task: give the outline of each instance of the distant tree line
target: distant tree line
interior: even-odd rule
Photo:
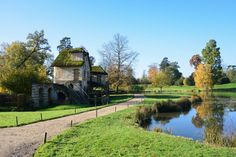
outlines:
[[[178,62],[170,62],[165,56],[159,65],[155,64],[150,65],[148,70],[148,74],[144,73],[142,78],[136,80],[140,84],[151,84],[156,87],[160,88],[161,91],[164,86],[174,85],[181,86],[183,85],[188,86],[195,86],[199,88],[203,88],[207,90],[211,90],[215,84],[223,84],[232,82],[236,82],[236,65],[229,65],[227,68],[223,69],[221,56],[220,49],[217,45],[217,42],[214,40],[210,40],[206,44],[205,48],[201,50],[201,54],[197,54],[193,55],[189,61],[190,65],[194,67],[194,72],[192,72],[190,76],[184,78],[182,74],[179,70],[180,66],[179,68]]]
[[[159,87],[161,91],[164,86],[173,85],[182,85],[183,83],[184,77],[183,79],[182,74],[179,70],[180,66],[179,68],[178,62],[172,62],[166,57],[165,56],[159,65],[159,68],[156,63],[149,66],[148,75],[148,79],[152,84],[154,86]]]

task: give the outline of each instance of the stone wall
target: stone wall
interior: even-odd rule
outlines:
[[[53,84],[33,84],[32,87],[32,93],[31,98],[33,103],[31,104],[35,107],[38,107],[47,106],[47,105],[55,103],[57,100],[57,94],[53,86]]]

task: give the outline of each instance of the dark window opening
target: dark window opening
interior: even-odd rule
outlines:
[[[48,103],[51,104],[52,104],[52,89],[50,87],[48,90]]]
[[[69,87],[71,89],[75,88],[74,87],[73,84],[70,84]]]
[[[43,96],[43,88],[39,88],[39,103],[40,105],[44,103]]]
[[[66,97],[64,93],[63,92],[59,92],[57,93],[58,101],[62,102],[66,100]]]

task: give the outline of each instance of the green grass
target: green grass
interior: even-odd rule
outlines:
[[[226,84],[220,85],[216,85],[215,84],[214,89],[235,89],[236,87],[236,83],[230,83]]]
[[[185,92],[187,91],[191,91],[195,89],[198,89],[194,86],[168,86],[166,87],[163,88],[164,93],[166,91],[176,91],[181,92],[181,91]],[[228,91],[232,90],[236,91],[236,83],[228,83],[230,84],[216,85],[214,86],[214,90],[217,91]],[[151,92],[155,91],[159,91],[160,89],[156,87],[151,87],[153,86],[149,85],[148,86],[145,90],[145,91],[149,91]]]
[[[107,116],[97,118],[81,124],[70,129],[39,147],[35,155],[36,157],[63,156],[94,156],[98,157],[111,156],[143,156],[147,157],[174,156],[191,156],[195,157],[200,156],[236,156],[236,150],[231,148],[219,147],[211,146],[181,137],[177,137],[163,133],[151,132],[146,131],[135,124],[133,119],[135,112],[135,108],[129,108],[129,109],[117,112]]]
[[[147,104],[152,104],[158,101],[171,100],[177,100],[181,98],[182,97],[187,97],[191,96],[191,93],[180,93],[174,92],[176,93],[167,93],[151,94],[145,94],[145,96],[144,103]]]
[[[57,105],[59,106],[54,106],[42,109],[37,111],[21,112],[0,112],[0,127],[7,127],[16,126],[16,115],[18,118],[18,123],[19,125],[23,125],[33,123],[40,121],[41,121],[41,115],[40,115],[42,112],[43,120],[46,120],[53,119],[69,115],[77,114],[80,113],[87,111],[93,110],[96,108],[93,106],[94,107],[82,105]],[[97,108],[101,108],[119,103],[127,101],[134,97],[131,95],[123,94],[125,95],[111,95],[110,97],[111,101],[110,104],[99,106]],[[76,109],[76,113],[75,112],[75,107]]]

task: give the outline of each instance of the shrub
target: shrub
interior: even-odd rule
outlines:
[[[214,134],[216,133],[211,134],[207,133],[205,140],[205,142],[216,145],[230,147],[236,147],[236,135],[234,134],[225,136],[220,134]],[[213,128],[214,130],[214,127]]]
[[[190,86],[191,84],[191,83],[189,79],[190,78],[186,78],[183,80],[183,84],[186,86]]]
[[[129,92],[134,93],[140,93],[144,91],[144,87],[140,85],[132,85],[129,90]]]
[[[186,86],[191,86],[195,85],[195,83],[194,78],[192,73],[191,75],[183,80],[183,84]]]
[[[135,122],[139,124],[139,126],[145,127],[150,123],[151,119],[152,111],[150,107],[149,107],[142,106],[138,108],[135,115]]]
[[[191,101],[187,98],[182,98],[176,102],[176,105],[180,107],[181,109],[181,111],[189,111],[191,108]]]
[[[202,103],[200,102],[202,102],[202,98],[201,97],[196,95],[192,95],[190,99],[192,104]]]
[[[177,106],[175,102],[171,100],[167,100],[169,101],[156,102],[153,106],[153,111],[160,112],[160,113],[171,112],[180,112],[181,110],[182,109],[178,106]]]
[[[189,99],[185,98],[181,98],[180,100],[176,101],[169,100],[167,101],[157,102],[153,105],[152,110],[154,113],[158,112],[162,113],[175,112],[180,112],[189,111],[191,108],[191,101]]]
[[[158,127],[157,127],[152,130],[155,132],[163,132],[163,129]]]
[[[220,84],[225,84],[230,83],[230,79],[225,75],[226,76],[221,76],[223,77],[219,78],[217,83]]]
[[[183,77],[179,78],[176,82],[175,80],[175,85],[180,86],[184,85],[183,80],[184,82],[184,79],[186,78]]]

